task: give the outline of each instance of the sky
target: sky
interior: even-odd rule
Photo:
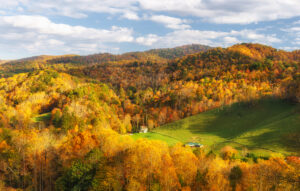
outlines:
[[[154,48],[169,48],[189,44],[201,44],[216,47],[227,47],[237,43],[247,42],[264,44],[289,51],[300,48],[300,0],[166,0],[0,0],[0,59],[15,59],[39,55],[52,55],[75,54],[84,55],[107,52],[117,54],[133,51],[142,51]]]

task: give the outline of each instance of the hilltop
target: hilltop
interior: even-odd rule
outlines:
[[[145,52],[152,54],[155,54],[163,58],[169,59],[173,59],[182,57],[189,54],[193,54],[205,51],[214,48],[209,46],[196,44],[192,44],[190,45],[186,45],[173,48],[154,49]]]
[[[66,64],[76,65],[77,67],[82,65],[83,66],[97,65],[122,63],[143,62],[150,62],[165,63],[169,60],[191,54],[211,49],[211,47],[203,45],[192,44],[173,48],[157,49],[141,52],[130,52],[118,55],[107,53],[103,53],[84,56],[75,55],[63,55],[59,56],[43,55],[26,58],[15,60],[9,61],[0,69],[5,70],[9,73],[17,73],[29,71],[42,68],[49,67],[49,65]]]

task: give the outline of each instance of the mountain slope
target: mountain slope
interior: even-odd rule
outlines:
[[[135,135],[136,138],[143,137],[154,139],[159,139],[167,141],[171,144],[177,142],[199,142],[207,147],[217,151],[226,145],[231,145],[235,147],[239,150],[246,148],[251,151],[263,155],[274,152],[279,152],[283,154],[290,154],[299,152],[300,122],[299,106],[277,100],[263,100],[252,104],[240,103],[225,107],[223,110],[217,109],[206,112],[177,121],[160,127],[153,130],[153,133],[148,135],[140,134]]]

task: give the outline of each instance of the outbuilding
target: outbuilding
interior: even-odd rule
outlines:
[[[148,127],[146,126],[141,126],[140,129],[140,133],[147,133],[148,131]]]
[[[203,145],[199,143],[191,142],[189,142],[184,145],[186,146],[195,147],[199,147],[199,148],[203,147]]]

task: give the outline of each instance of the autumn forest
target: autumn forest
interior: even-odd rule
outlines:
[[[75,55],[53,56],[40,56],[17,60],[0,62],[0,190],[15,191],[19,190],[50,191],[55,190],[60,191],[69,190],[76,191],[117,190],[173,191],[177,190],[192,191],[296,191],[300,189],[300,50],[288,52],[260,44],[242,43],[226,48],[218,48],[194,44],[169,49],[155,49],[143,52],[132,52],[118,55],[106,53],[83,56]],[[201,147],[189,147],[188,142],[200,143]],[[147,133],[141,133],[142,129],[147,129]]]

